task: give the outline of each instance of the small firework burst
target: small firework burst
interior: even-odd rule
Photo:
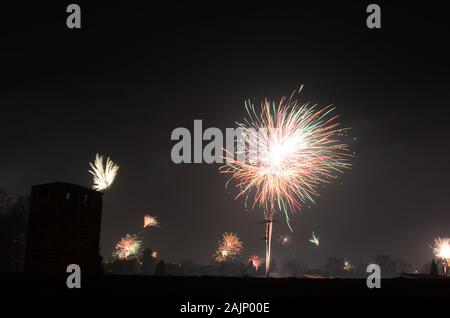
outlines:
[[[348,260],[344,260],[344,265],[343,269],[346,271],[350,272],[353,268],[353,266]]]
[[[225,233],[223,236],[223,242],[227,249],[235,252],[238,253],[240,252],[243,246],[243,245],[238,236],[236,235],[238,234],[229,233]]]
[[[138,237],[137,235],[133,235],[127,234],[125,237],[121,238],[121,239],[116,245],[116,250],[113,254],[113,257],[114,256],[121,260],[125,260],[137,257],[140,255],[142,247],[142,242]]]
[[[315,234],[313,230],[312,235],[313,236],[309,239],[309,243],[310,242],[315,245],[318,246],[320,245],[320,237]]]
[[[264,262],[264,259],[263,259],[256,255],[254,255],[249,258],[249,262],[253,267],[257,272],[259,268]]]
[[[449,271],[450,261],[450,238],[447,237],[443,238],[439,237],[435,239],[434,244],[432,247],[433,248],[433,252],[435,256],[441,264],[444,275],[447,275]]]
[[[157,227],[159,227],[159,223],[156,217],[148,215],[145,215],[144,220],[144,228]]]
[[[92,170],[88,170],[93,176],[93,184],[92,188],[97,191],[102,191],[107,189],[111,186],[115,179],[119,170],[119,166],[117,165],[108,157],[106,161],[106,165],[104,165],[103,156],[96,154],[96,158],[94,163],[90,163]]]
[[[281,235],[278,237],[278,241],[282,246],[286,246],[290,244],[291,242],[291,237],[286,235]]]
[[[236,234],[225,232],[222,239],[219,243],[219,246],[214,258],[218,262],[225,262],[232,259],[240,253],[243,247],[243,243],[240,240]]]

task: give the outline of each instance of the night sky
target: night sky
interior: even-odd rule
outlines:
[[[162,228],[145,231],[144,246],[157,248],[162,258],[175,262],[186,258],[209,264],[223,231],[237,232],[244,243],[244,256],[264,253],[262,214],[260,210],[246,211],[242,200],[236,200],[225,187],[227,177],[218,173],[219,165],[172,163],[170,155],[174,143],[170,139],[172,130],[178,127],[193,129],[193,119],[202,119],[204,127],[232,127],[245,116],[244,101],[250,97],[257,103],[266,96],[276,100],[304,84],[302,101],[336,106],[342,125],[351,128],[351,149],[356,153],[352,169],[322,191],[318,203],[292,217],[293,242],[287,249],[275,244],[274,257],[276,261],[288,256],[296,257],[313,266],[322,265],[329,256],[345,257],[351,260],[372,261],[378,254],[388,254],[419,266],[432,259],[431,243],[436,236],[449,235],[450,159],[449,143],[450,127],[448,123],[450,60],[448,8],[438,2],[427,2],[427,7],[409,2],[393,4],[379,1],[382,11],[382,30],[369,30],[365,25],[367,1],[311,1],[273,6],[237,3],[159,5],[127,2],[117,4],[79,2],[82,13],[82,30],[69,30],[66,26],[66,7],[70,2],[50,5],[3,7],[0,25],[1,39],[0,99],[1,115],[0,186],[16,195],[27,195],[32,185],[60,181],[92,186],[88,163],[99,153],[108,155],[120,165],[120,173],[114,186],[105,193],[100,251],[106,259],[110,257],[116,241],[126,234],[139,232],[146,213],[159,217]],[[290,232],[281,214],[274,228],[274,236]],[[307,241],[313,230],[320,235],[322,245],[317,249]]]

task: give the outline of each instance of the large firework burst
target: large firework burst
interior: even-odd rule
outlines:
[[[289,227],[289,211],[301,210],[303,204],[314,201],[314,197],[319,196],[318,189],[321,184],[327,183],[336,178],[336,174],[351,166],[349,160],[351,156],[348,151],[346,144],[341,142],[339,137],[348,129],[340,128],[336,120],[338,116],[331,116],[334,108],[330,106],[317,110],[317,105],[301,104],[294,98],[296,91],[289,98],[283,97],[278,104],[271,102],[267,99],[262,103],[261,112],[257,113],[253,104],[249,102],[245,104],[248,115],[244,122],[238,125],[243,134],[238,139],[237,159],[233,156],[228,155],[226,163],[220,170],[224,173],[229,173],[239,189],[238,197],[243,196],[253,201],[253,206],[258,205],[263,208],[266,222],[266,271],[268,275],[270,268],[271,240],[274,213],[277,209],[283,212]]]
[[[93,189],[99,191],[105,190],[111,186],[115,179],[119,170],[119,166],[117,165],[108,157],[106,161],[106,165],[104,165],[103,156],[96,154],[96,158],[94,163],[90,163],[92,170],[88,170],[93,176]]]
[[[444,274],[447,275],[450,264],[450,238],[446,237],[447,238],[441,238],[439,237],[434,240],[434,245],[432,246],[434,255],[438,260],[441,263]]]
[[[129,259],[136,257],[138,257],[141,252],[142,248],[142,242],[138,237],[137,235],[133,235],[127,234],[125,237],[121,238],[121,239],[116,245],[116,251],[112,255],[116,257],[121,260],[126,259],[124,260]]]
[[[223,237],[219,244],[218,248],[215,254],[214,259],[218,262],[225,262],[232,259],[240,253],[243,247],[243,243],[240,240],[237,234],[229,233],[227,232],[223,234]]]

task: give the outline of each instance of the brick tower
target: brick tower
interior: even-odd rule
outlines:
[[[99,242],[100,238],[102,205],[102,193],[81,186],[60,182],[33,186],[31,190],[31,206],[25,260],[25,271],[29,272],[64,273],[68,264],[79,264],[83,273],[95,273],[99,271],[100,267]]]

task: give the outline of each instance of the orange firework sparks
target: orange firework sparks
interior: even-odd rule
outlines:
[[[250,257],[249,261],[256,271],[258,271],[259,267],[264,263],[264,259],[263,259],[256,255],[254,255]]]
[[[227,261],[231,256],[228,254],[230,254],[228,250],[222,247],[219,247],[218,251],[217,251],[215,256],[215,260],[220,263]]]
[[[334,109],[329,106],[319,110],[307,104],[300,105],[294,98],[294,92],[290,98],[283,97],[278,105],[266,99],[262,104],[260,115],[256,112],[253,104],[245,103],[248,114],[245,124],[239,124],[242,134],[238,140],[237,159],[232,156],[227,156],[226,165],[220,168],[221,172],[231,174],[231,180],[235,180],[239,191],[238,197],[243,196],[248,199],[252,196],[253,206],[258,205],[264,209],[266,224],[266,273],[268,274],[270,267],[271,241],[274,214],[276,209],[281,210],[284,214],[290,228],[288,211],[301,210],[303,204],[314,201],[314,197],[319,195],[318,190],[320,185],[336,178],[336,174],[351,166],[349,160],[351,156],[348,152],[347,145],[339,141],[338,136],[342,135],[347,129],[339,127],[339,123],[336,122],[337,116],[330,116]]]
[[[156,217],[148,215],[145,215],[144,220],[144,228],[157,227],[159,227],[159,223]]]
[[[240,240],[237,234],[229,233],[224,233],[222,239],[219,243],[219,246],[214,258],[218,262],[224,262],[232,259],[241,252],[242,248],[243,248],[243,244]]]

